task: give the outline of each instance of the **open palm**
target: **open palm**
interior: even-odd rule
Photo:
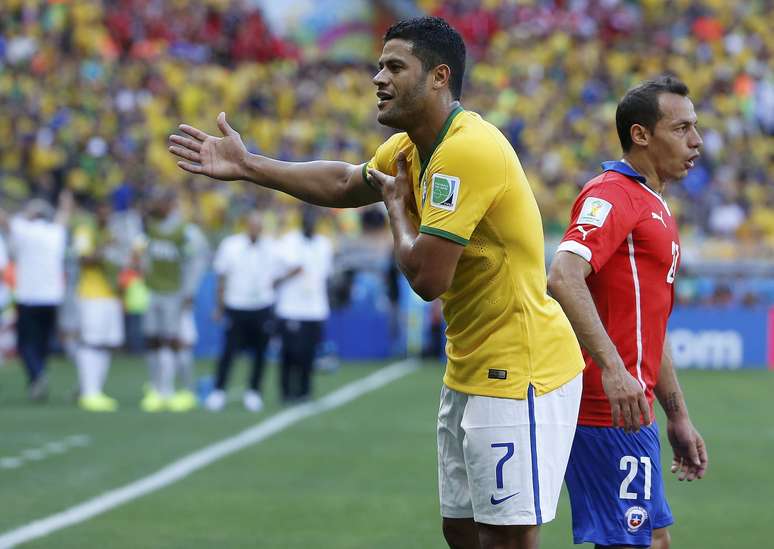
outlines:
[[[181,158],[177,163],[180,168],[191,173],[206,175],[213,178],[223,180],[235,180],[243,178],[243,165],[247,152],[240,135],[227,123],[225,113],[221,112],[218,116],[217,125],[224,137],[212,136],[196,128],[182,123],[179,128],[186,136],[174,134],[169,137],[169,152]]]

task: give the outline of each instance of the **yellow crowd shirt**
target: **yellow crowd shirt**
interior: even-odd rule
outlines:
[[[105,267],[99,264],[82,264],[77,291],[78,297],[82,299],[93,299],[116,298],[117,294],[108,279]],[[90,225],[84,224],[79,226],[74,230],[73,241],[75,250],[78,257],[86,257],[93,254],[97,245],[97,229]]]
[[[552,391],[578,375],[584,366],[579,344],[559,304],[547,295],[542,224],[538,207],[516,154],[503,134],[477,114],[458,107],[449,116],[427,161],[421,162],[418,150],[406,133],[396,134],[379,147],[374,156],[363,168],[364,176],[370,167],[395,176],[397,152],[403,151],[406,156],[418,212],[410,214],[420,232],[448,239],[465,246],[449,289],[441,296],[447,328],[447,366],[443,382],[450,388],[468,394],[509,398],[526,399],[530,383],[538,396]]]

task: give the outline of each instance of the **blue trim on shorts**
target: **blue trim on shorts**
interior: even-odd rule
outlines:
[[[528,387],[528,406],[529,416],[530,438],[531,463],[532,467],[532,477],[533,493],[536,521],[536,525],[542,525],[542,515],[540,505],[540,496],[538,468],[536,441],[536,426],[535,417],[534,394],[534,387],[530,384]]]

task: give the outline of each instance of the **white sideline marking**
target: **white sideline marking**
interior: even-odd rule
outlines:
[[[27,460],[34,461],[40,461],[46,457],[46,453],[40,449],[32,448],[34,449],[29,449],[21,452],[21,457]]]
[[[7,469],[11,469],[19,467],[23,464],[23,460],[15,457],[4,457],[0,459],[0,468]]]
[[[418,369],[418,363],[410,360],[396,363],[381,369],[366,377],[346,385],[318,400],[294,407],[270,417],[264,421],[235,435],[190,454],[172,463],[153,474],[55,514],[29,523],[0,535],[0,549],[6,549],[47,535],[61,529],[87,520],[102,513],[167,486],[216,461],[265,439],[310,416],[339,407],[367,393],[380,388]]]
[[[69,448],[84,447],[88,446],[91,442],[91,437],[83,434],[69,436],[61,441],[53,441],[40,448],[34,448],[23,450],[18,457],[12,456],[0,457],[0,469],[14,469],[25,465],[30,462],[35,462],[43,460],[54,454],[60,454],[66,452]]]

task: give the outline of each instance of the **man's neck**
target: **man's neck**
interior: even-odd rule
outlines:
[[[644,154],[634,151],[624,154],[623,160],[638,173],[646,178],[647,186],[661,195],[665,189],[667,182],[661,179],[658,175],[654,165],[650,159]]]
[[[421,122],[414,128],[407,131],[407,133],[412,142],[417,146],[422,162],[427,162],[432,154],[437,140],[449,116],[454,109],[460,106],[459,101],[452,101],[448,103],[433,109],[426,113]]]

